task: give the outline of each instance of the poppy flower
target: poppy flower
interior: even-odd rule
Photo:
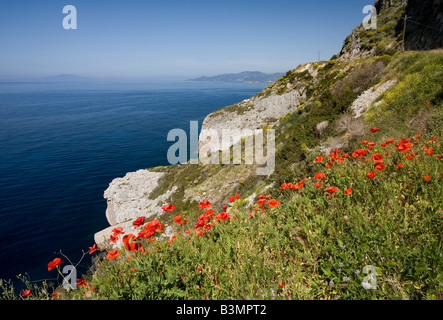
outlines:
[[[235,194],[235,198],[238,199],[240,198],[240,194]]]
[[[304,185],[304,180],[302,180],[296,184],[296,188],[299,189],[303,189]]]
[[[288,189],[289,187],[290,186],[286,183],[283,183],[280,187],[280,189],[284,190],[282,189]]]
[[[22,297],[26,297],[31,295],[31,291],[29,290],[24,290],[21,294]]]
[[[154,231],[156,231],[161,225],[159,221],[155,220],[152,220],[148,222],[144,227],[149,230]]]
[[[99,251],[100,250],[95,243],[92,247],[89,247],[90,251],[89,250],[89,254],[91,254],[96,251]]]
[[[266,203],[268,201],[265,199],[259,199],[257,202],[261,205]]]
[[[225,212],[224,212],[217,214],[215,217],[216,220],[228,220],[229,218],[229,213]]]
[[[350,188],[349,188],[345,190],[344,193],[346,195],[351,195],[353,192],[354,191]]]
[[[333,167],[333,164],[330,162],[328,162],[324,165],[327,167]]]
[[[402,163],[398,164],[395,166],[398,168],[403,168],[404,166],[404,164]]]
[[[112,259],[117,258],[120,254],[120,252],[116,249],[111,250],[109,253],[108,251],[107,257],[108,259]]]
[[[366,150],[362,149],[357,149],[353,152],[352,157],[355,158],[358,156],[361,158],[365,156],[366,154]]]
[[[314,184],[314,187],[319,188],[321,187],[321,184]]]
[[[376,170],[381,172],[386,166],[386,165],[382,163],[379,163],[375,165],[375,168]]]
[[[268,206],[271,207],[275,208],[279,206],[280,204],[277,200],[273,199],[272,199],[268,201]]]
[[[333,193],[337,192],[338,190],[338,188],[336,187],[330,187],[325,190],[325,191],[332,194]]]
[[[431,179],[432,178],[428,176],[424,176],[424,180],[426,181],[430,181]]]
[[[321,156],[315,158],[315,162],[322,162],[323,161],[323,157]]]
[[[174,205],[168,204],[163,206],[162,205],[162,210],[170,212],[171,211],[175,209],[176,207]]]
[[[348,158],[349,156],[349,154],[343,154],[342,157],[344,158]]]
[[[120,234],[124,234],[123,229],[123,227],[116,227],[118,228],[114,228],[112,231],[114,236],[116,236]]]
[[[229,202],[234,202],[235,201],[235,197],[232,195],[231,197],[230,195]]]
[[[320,180],[326,177],[323,173],[320,172],[318,173],[314,176],[315,179]]]
[[[380,154],[379,153],[375,153],[372,155],[372,159],[375,163],[379,163],[384,161],[384,157]]]
[[[122,241],[125,245],[131,243],[134,238],[133,234],[129,234],[125,235],[122,239]]]
[[[60,260],[62,259],[58,258],[55,258],[54,260],[48,263],[48,271],[49,271],[55,268],[65,262]]]
[[[284,287],[285,285],[285,283],[281,281],[280,280],[279,285],[280,287]]]
[[[184,218],[180,215],[176,216],[173,219],[175,222],[181,225],[184,225],[182,224],[186,223],[187,219]]]
[[[428,155],[432,155],[434,154],[433,147],[429,148],[424,148],[425,153]]]
[[[367,177],[372,179],[373,178],[376,176],[376,172],[370,171],[367,175]]]
[[[133,222],[133,226],[137,228],[138,227],[140,227],[143,223],[144,225],[145,218],[146,217],[142,216],[138,218]]]
[[[222,210],[226,210],[227,209],[227,205],[223,205],[222,208]]]
[[[115,243],[118,239],[118,237],[112,234],[111,234],[110,238],[108,240],[111,242]]]
[[[370,132],[373,133],[378,132],[380,129],[378,127],[374,127],[370,129]]]
[[[199,209],[205,208],[209,208],[213,205],[207,200],[209,199],[205,199],[202,203],[201,201],[198,207],[199,207]]]

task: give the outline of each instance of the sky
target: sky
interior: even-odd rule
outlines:
[[[84,77],[133,79],[152,77],[194,77],[246,71],[259,71],[267,73],[284,72],[295,68],[302,63],[317,61],[320,51],[320,60],[327,60],[340,51],[344,38],[364,20],[363,6],[372,4],[373,0],[282,0],[278,1],[260,0],[184,0],[178,1],[124,0],[38,0],[0,0],[0,80],[52,76],[60,74],[73,74]],[[77,29],[65,29],[62,22],[69,14],[63,14],[63,9],[67,4],[76,7]]]

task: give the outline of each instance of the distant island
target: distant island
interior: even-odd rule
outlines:
[[[198,78],[192,79],[187,80],[190,81],[208,81],[229,82],[252,83],[271,83],[278,79],[284,75],[284,73],[280,73],[268,74],[257,71],[245,71],[243,72],[234,74],[232,73],[213,76],[203,76]]]

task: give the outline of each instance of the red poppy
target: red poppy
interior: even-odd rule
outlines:
[[[284,287],[285,285],[285,283],[281,281],[280,280],[279,285],[280,287]]]
[[[48,271],[49,271],[55,268],[65,262],[60,260],[62,259],[58,258],[55,258],[54,260],[48,263]]]
[[[108,240],[111,242],[115,243],[118,239],[118,237],[112,234],[111,234],[110,238]]]
[[[375,169],[381,172],[386,166],[386,165],[382,163],[379,163],[375,165]]]
[[[323,161],[323,157],[321,156],[315,158],[315,162],[322,162]]]
[[[107,257],[108,259],[112,259],[117,258],[120,254],[120,252],[116,249],[111,250],[109,253],[108,251]]]
[[[144,227],[149,230],[153,231],[157,231],[158,232],[157,230],[161,227],[161,223],[159,221],[155,220],[152,220],[148,222]]]
[[[279,206],[280,204],[277,200],[273,199],[272,199],[268,201],[268,206],[271,207],[275,208]]]
[[[240,198],[240,194],[235,194],[235,198],[238,199]]]
[[[330,187],[325,190],[325,191],[332,194],[333,193],[337,192],[338,190],[338,188],[336,187]]]
[[[205,199],[202,203],[201,201],[198,207],[199,207],[199,209],[205,208],[209,208],[213,205],[207,200],[209,199]]]
[[[319,188],[321,187],[321,184],[314,184],[314,187]]]
[[[31,291],[29,290],[24,290],[21,294],[22,297],[26,297],[31,295]]]
[[[376,172],[370,171],[367,175],[367,177],[372,179],[373,178],[376,176]]]
[[[365,156],[366,154],[366,150],[362,149],[357,149],[353,152],[352,157],[355,158],[358,156],[361,158]]]
[[[345,190],[344,193],[346,195],[351,195],[353,192],[354,191],[350,188],[349,188]]]
[[[188,220],[184,218],[180,215],[176,216],[173,219],[175,222],[181,225],[185,224],[187,221]]]
[[[227,205],[223,205],[222,208],[222,210],[226,210],[227,209]]]
[[[398,164],[395,166],[398,168],[403,168],[404,164],[402,163]]]
[[[290,186],[286,183],[283,183],[280,187],[280,189],[288,189],[289,187]]]
[[[120,234],[124,234],[123,229],[123,227],[116,227],[118,228],[114,228],[112,231],[114,236],[116,236]]]
[[[333,167],[333,164],[330,162],[328,162],[324,165],[327,167]]]
[[[384,161],[384,157],[380,154],[379,153],[375,153],[372,155],[372,159],[375,163],[379,163]]]
[[[425,153],[428,155],[432,155],[434,154],[433,147],[429,148],[424,148]]]
[[[378,132],[380,129],[376,127],[374,127],[370,129],[370,132],[373,133]]]
[[[91,254],[96,251],[99,251],[100,250],[95,243],[92,247],[89,247],[90,251],[89,254]]]
[[[217,214],[215,217],[216,220],[228,220],[229,218],[229,213],[225,212],[224,212]]]
[[[259,199],[257,202],[261,205],[266,203],[268,201],[265,199]]]
[[[234,202],[235,201],[235,197],[232,195],[231,197],[230,195],[229,202]]]
[[[162,205],[162,209],[165,211],[168,211],[169,212],[175,209],[176,207],[174,205],[168,204],[163,206]]]
[[[346,158],[350,157],[349,156],[349,154],[345,154],[341,157]]]
[[[129,234],[125,235],[122,239],[122,242],[125,244],[127,244],[131,242],[133,242],[131,241],[135,239],[134,238],[133,234]]]
[[[296,189],[303,189],[304,185],[304,180],[302,180],[296,184]]]
[[[324,174],[320,172],[318,173],[314,176],[315,179],[320,180],[325,178],[326,177],[325,174]]]
[[[142,216],[138,218],[133,222],[133,226],[137,228],[138,227],[140,227],[143,223],[144,225],[145,218],[146,217]]]
[[[430,181],[431,179],[432,178],[428,176],[424,176],[424,180],[426,181]]]

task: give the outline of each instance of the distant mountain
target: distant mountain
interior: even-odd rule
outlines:
[[[256,71],[247,71],[235,74],[231,73],[229,74],[224,74],[213,76],[207,77],[209,76],[203,76],[198,78],[187,80],[190,81],[209,81],[232,82],[255,83],[271,83],[278,79],[284,75],[284,73],[280,73],[268,74]]]

